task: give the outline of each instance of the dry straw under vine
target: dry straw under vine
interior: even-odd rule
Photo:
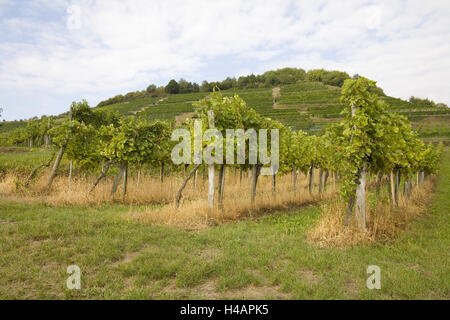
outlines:
[[[378,241],[388,241],[394,239],[399,232],[406,229],[410,224],[411,220],[421,215],[426,214],[433,195],[437,177],[433,176],[426,180],[422,186],[413,188],[409,201],[404,195],[400,195],[398,206],[391,206],[388,200],[378,201],[376,205],[371,206],[367,204],[367,228],[364,230],[358,228],[353,220],[349,226],[344,226],[343,219],[345,208],[345,204],[341,201],[337,200],[323,207],[323,212],[315,227],[308,232],[307,237],[308,241],[323,247],[346,247],[363,244],[368,244]]]
[[[210,210],[207,201],[208,178],[199,173],[195,185],[193,179],[189,181],[188,185],[184,191],[181,206],[177,209],[174,204],[175,196],[182,182],[182,177],[166,177],[162,184],[158,177],[142,175],[138,185],[136,177],[129,177],[126,197],[122,196],[122,185],[118,189],[113,202],[140,206],[128,214],[129,218],[146,223],[179,227],[185,229],[202,229],[221,222],[234,221],[247,217],[253,217],[277,210],[289,210],[330,198],[337,193],[333,179],[329,179],[327,188],[321,197],[318,193],[318,175],[316,175],[312,195],[308,190],[308,179],[300,173],[297,183],[296,191],[293,190],[291,175],[277,176],[277,188],[275,197],[272,193],[272,177],[260,176],[258,182],[256,200],[252,206],[250,198],[251,191],[249,178],[245,172],[241,181],[239,174],[229,170],[225,179],[226,183],[224,191],[223,209],[219,209],[216,202],[215,210]],[[5,177],[0,183],[0,193],[2,197],[21,202],[40,202],[56,206],[75,205],[98,205],[112,202],[109,195],[114,177],[110,177],[100,183],[89,196],[87,192],[96,177],[74,177],[71,182],[69,190],[67,177],[61,176],[56,178],[49,192],[45,188],[47,176],[42,176],[27,188],[20,187],[17,183],[17,177],[12,174]]]

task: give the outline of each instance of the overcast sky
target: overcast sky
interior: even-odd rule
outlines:
[[[4,108],[3,117],[9,120],[61,113],[67,110],[71,102],[86,98],[92,107],[102,100],[121,93],[145,89],[149,83],[164,85],[172,78],[200,82],[205,79],[211,81],[284,67],[321,68],[346,71],[351,75],[358,73],[377,81],[388,95],[404,98],[411,96],[427,97],[450,105],[450,0],[410,1],[333,1],[314,0],[278,1],[190,0],[174,1],[167,0],[93,1],[38,0],[28,1],[0,0],[0,107]]]

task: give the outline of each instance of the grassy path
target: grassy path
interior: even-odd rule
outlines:
[[[415,221],[410,228],[391,243],[348,249],[319,249],[305,242],[305,233],[318,218],[321,209],[311,206],[296,212],[267,216],[258,220],[221,225],[200,234],[161,227],[144,225],[123,219],[130,207],[108,206],[94,208],[74,207],[51,207],[40,205],[9,203],[0,200],[0,298],[101,298],[142,298],[149,299],[172,298],[240,298],[317,299],[355,298],[372,299],[450,299],[450,216],[450,153],[447,149],[442,167],[436,197],[430,209],[430,214]],[[67,266],[77,264],[82,270],[82,290],[66,290]],[[366,289],[366,270],[369,265],[378,265],[381,269],[382,290]]]

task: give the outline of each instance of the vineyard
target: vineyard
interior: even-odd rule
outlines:
[[[72,104],[66,120],[47,118],[28,123],[24,130],[18,129],[8,139],[15,145],[24,140],[30,149],[41,141],[50,149],[50,141],[57,149],[44,161],[27,161],[28,154],[19,162],[2,160],[5,177],[1,185],[10,195],[47,198],[59,191],[62,195],[55,197],[66,203],[80,204],[80,198],[87,204],[114,201],[133,203],[167,205],[163,210],[175,212],[179,209],[183,191],[189,180],[193,177],[194,195],[182,200],[201,201],[205,193],[197,189],[198,172],[203,171],[203,181],[208,174],[208,210],[220,210],[225,219],[247,215],[253,211],[257,196],[267,199],[267,193],[272,199],[260,207],[266,209],[295,204],[297,191],[297,175],[304,175],[308,185],[307,189],[311,197],[316,184],[318,196],[322,197],[329,183],[333,180],[333,189],[340,188],[340,200],[346,203],[344,224],[349,225],[353,220],[363,231],[369,226],[366,201],[367,185],[370,181],[376,186],[376,202],[384,202],[379,193],[382,185],[387,185],[390,207],[398,206],[401,186],[406,199],[410,197],[415,182],[416,187],[424,183],[425,177],[434,174],[443,148],[423,143],[411,126],[407,118],[390,110],[404,110],[406,104],[394,99],[380,98],[374,91],[375,83],[364,78],[347,80],[342,90],[319,82],[305,82],[276,88],[215,92],[210,94],[194,93],[164,97],[144,98],[90,109],[86,101]],[[259,193],[257,185],[261,170],[267,165],[260,154],[256,163],[250,164],[250,152],[245,154],[242,164],[235,164],[237,148],[230,164],[202,164],[190,165],[194,159],[194,153],[182,149],[184,165],[171,161],[171,151],[175,145],[172,132],[178,127],[194,132],[194,120],[188,117],[180,124],[173,121],[176,117],[187,113],[218,131],[224,136],[227,129],[275,129],[279,131],[279,171],[272,175],[271,192]],[[225,208],[224,201],[230,178],[224,179],[231,169],[234,177],[239,176],[239,184],[242,188],[244,177],[249,182],[248,205],[235,205]],[[342,119],[328,123],[321,136],[316,136],[288,124],[299,119],[298,112],[313,116]],[[145,183],[145,177],[159,175],[159,192],[142,194],[141,183]],[[69,167],[66,189],[58,180],[58,188],[52,187],[55,178],[61,175],[61,168]],[[291,186],[277,191],[277,179],[290,175]],[[98,185],[112,184],[108,198],[105,193],[94,192]],[[217,149],[216,142],[203,143],[202,150]],[[137,189],[130,193],[129,183],[135,184]],[[84,197],[79,197],[83,190],[89,190]],[[121,186],[121,198],[115,194]],[[214,118],[212,125],[209,112],[213,112]],[[42,156],[45,150],[31,157]],[[251,148],[247,139],[245,149]],[[225,209],[234,214],[226,216]],[[224,139],[222,148],[229,145]],[[203,135],[208,127],[203,125]],[[395,102],[391,107],[386,101]],[[150,186],[158,185],[155,181]]]
[[[89,285],[96,290],[82,293],[83,297],[133,297],[142,298],[219,297],[294,298],[311,297],[366,297],[359,284],[349,283],[341,274],[336,285],[325,279],[325,271],[331,262],[345,257],[347,250],[356,250],[346,264],[357,264],[367,246],[393,241],[403,235],[416,218],[426,214],[434,192],[448,192],[445,185],[436,188],[439,165],[449,157],[446,145],[450,136],[448,107],[414,100],[406,101],[381,94],[374,81],[360,77],[346,80],[340,87],[309,79],[286,85],[242,89],[236,88],[179,94],[145,95],[132,100],[90,107],[86,101],[74,102],[67,113],[54,117],[6,123],[0,129],[0,204],[9,209],[0,216],[3,234],[9,237],[22,228],[28,233],[7,244],[3,237],[0,268],[7,276],[1,279],[0,297],[20,296],[20,290],[6,292],[9,281],[13,282],[10,258],[15,246],[19,246],[25,256],[20,269],[24,278],[30,277],[25,269],[60,242],[67,245],[47,268],[56,273],[57,265],[72,258],[90,270]],[[246,136],[242,143],[227,135],[228,129],[279,132],[276,147],[273,135],[269,140],[267,154],[263,156],[261,135],[253,163],[251,136]],[[197,162],[195,131],[200,120],[201,137],[213,129],[216,135],[200,142],[200,154],[209,154],[219,162],[213,163]],[[389,287],[379,295],[383,298],[418,297],[421,290],[399,286],[395,289]],[[173,150],[182,140],[173,133],[181,128],[188,132],[189,146],[178,153],[184,162],[173,163]],[[94,266],[93,259],[113,266],[101,271],[117,280],[118,288],[105,283]],[[445,284],[434,291],[427,287],[427,297],[448,297],[448,277]],[[263,170],[272,168],[265,157],[279,156],[279,167],[269,175],[261,175]],[[55,297],[78,297],[60,288],[54,288]],[[32,241],[38,249],[37,255],[28,255],[27,241]],[[88,222],[111,234],[112,238],[95,232]],[[50,297],[38,284],[34,289],[38,297]],[[107,248],[104,256],[87,249],[91,244],[100,253],[103,244]],[[445,270],[437,269],[433,284],[442,279]],[[47,219],[47,210],[58,217],[57,223]],[[246,257],[251,248],[258,256],[254,261]],[[290,276],[294,269],[302,279],[299,283]],[[245,150],[243,161],[238,163],[240,146]],[[65,230],[63,225],[76,223],[73,231]],[[319,262],[312,260],[313,251],[318,252]],[[399,270],[391,281],[401,281]],[[248,249],[235,249],[243,241]],[[296,248],[307,252],[303,260]],[[77,233],[87,236],[77,243]],[[193,257],[186,254],[190,249],[196,252]],[[273,246],[274,253],[262,252]],[[295,263],[303,263],[299,272]],[[133,283],[126,283],[125,278],[133,279]],[[48,286],[52,282],[43,275]],[[280,247],[274,240],[280,237]]]

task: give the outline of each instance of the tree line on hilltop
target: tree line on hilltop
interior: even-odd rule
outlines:
[[[300,68],[284,68],[257,75],[251,74],[247,76],[241,76],[236,79],[235,77],[228,77],[222,81],[209,82],[205,80],[200,84],[194,82],[190,82],[182,78],[177,81],[174,79],[170,80],[167,85],[158,87],[154,84],[150,84],[145,90],[127,93],[126,95],[118,95],[99,103],[97,107],[134,100],[134,99],[148,97],[148,96],[155,97],[167,94],[181,94],[203,92],[212,92],[215,87],[219,88],[220,90],[237,89],[266,88],[281,85],[293,84],[299,81],[317,81],[329,85],[341,87],[346,79],[350,79],[350,77],[346,72],[336,71],[329,71],[322,69],[317,69],[306,71]],[[358,78],[358,75],[353,76]]]

